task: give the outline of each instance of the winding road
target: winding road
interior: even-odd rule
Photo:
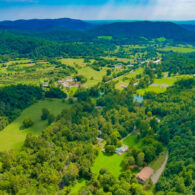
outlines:
[[[153,182],[153,184],[156,184],[158,181],[166,166],[168,159],[168,150],[166,153],[165,159],[161,167],[153,174],[151,178]]]

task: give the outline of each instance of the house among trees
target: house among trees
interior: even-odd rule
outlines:
[[[46,88],[50,87],[49,86],[49,83],[48,82],[44,82],[42,86]]]
[[[122,68],[123,64],[121,63],[119,63],[115,65],[115,68],[120,69]]]
[[[139,183],[143,184],[153,175],[154,171],[152,168],[148,167],[144,167],[136,176],[136,177],[139,182]]]
[[[157,61],[153,61],[153,63],[158,64],[162,63],[161,62],[161,60],[155,60]]]
[[[124,153],[124,152],[128,150],[128,146],[124,145],[123,147],[117,148],[116,149],[116,153],[120,155]]]
[[[58,83],[65,87],[69,87],[77,85],[76,82],[77,81],[73,78],[71,77],[67,77],[69,78],[62,79],[58,81]]]

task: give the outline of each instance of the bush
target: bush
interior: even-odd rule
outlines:
[[[50,98],[66,98],[67,96],[67,94],[62,91],[58,88],[51,88],[50,90],[45,93],[45,97]]]
[[[28,128],[32,126],[33,124],[33,122],[31,118],[30,117],[26,117],[23,121],[23,126],[24,128]]]
[[[115,153],[115,146],[113,145],[106,145],[105,147],[105,151],[108,153],[113,154]]]
[[[53,114],[49,114],[48,119],[48,125],[49,125],[53,122],[55,121],[55,116]]]
[[[48,109],[47,108],[43,108],[42,111],[42,113],[41,120],[45,120],[48,119],[49,114],[50,114]]]

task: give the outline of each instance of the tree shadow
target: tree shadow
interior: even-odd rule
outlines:
[[[24,127],[24,125],[21,125],[19,128],[19,130],[23,130],[27,128]]]

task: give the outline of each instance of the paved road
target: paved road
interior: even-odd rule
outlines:
[[[166,166],[168,158],[168,151],[167,151],[165,159],[161,167],[153,174],[151,178],[154,184],[156,184],[158,181]]]

